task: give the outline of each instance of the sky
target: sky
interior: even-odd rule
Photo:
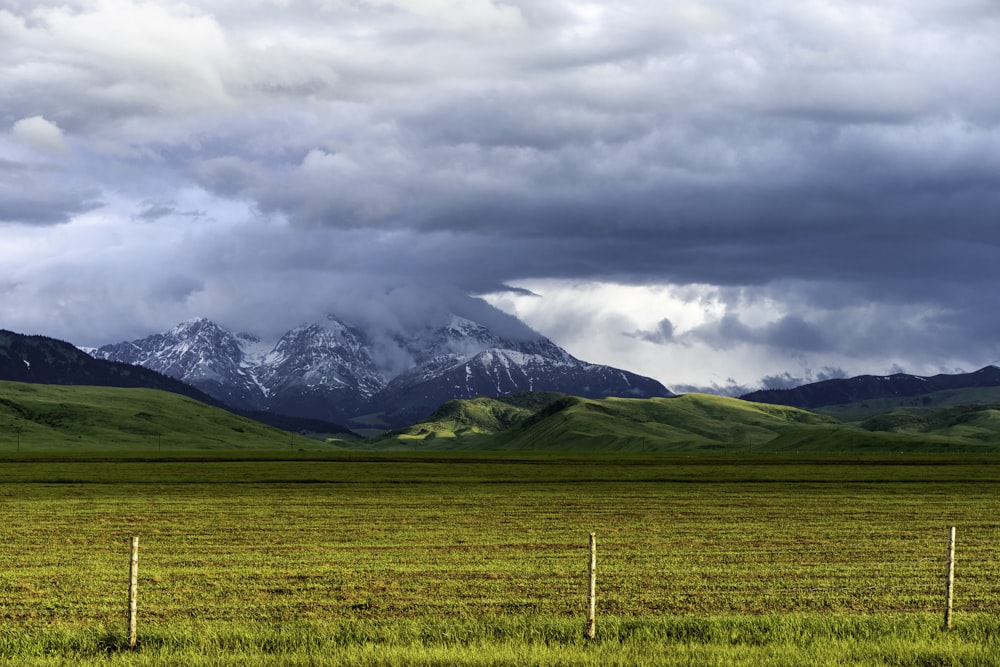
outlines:
[[[93,346],[146,336],[198,315],[267,337],[332,311],[348,319],[404,326],[473,296],[519,318],[579,358],[653,376],[672,389],[729,393],[867,373],[971,371],[1000,360],[1000,85],[1000,4],[994,0],[779,0],[657,1],[471,0],[0,0],[0,327]]]

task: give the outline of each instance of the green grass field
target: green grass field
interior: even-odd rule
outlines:
[[[193,450],[162,459],[117,455],[44,457],[9,453],[0,458],[0,664],[272,665],[285,664],[515,665],[700,664],[731,665],[989,665],[1000,655],[1000,567],[995,554],[1000,546],[1000,457],[921,454],[546,454],[542,453],[406,454],[275,452],[212,454]],[[141,537],[138,650],[123,646],[128,538]],[[941,629],[947,526],[959,527],[954,630]],[[598,638],[583,640],[588,533],[598,539]]]

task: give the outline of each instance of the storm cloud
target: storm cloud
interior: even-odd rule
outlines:
[[[967,371],[1000,359],[999,322],[991,297],[1000,285],[1000,88],[990,84],[1000,55],[1000,6],[989,0],[885,2],[565,2],[390,0],[386,2],[79,0],[26,3],[0,0],[0,317],[5,327],[94,345],[146,334],[199,314],[254,332],[278,331],[331,310],[374,323],[441,312],[471,293],[520,318],[582,358],[655,376],[669,386],[750,386],[837,373]]]

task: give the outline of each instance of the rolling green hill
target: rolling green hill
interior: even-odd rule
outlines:
[[[177,394],[156,390],[0,382],[0,453],[44,451],[77,452],[134,450],[138,452],[212,449],[273,450],[321,447],[325,444],[273,428]]]
[[[1000,402],[990,404],[968,404],[934,410],[925,408],[899,408],[873,416],[860,423],[861,428],[871,431],[880,431],[912,435],[927,435],[947,437],[986,443],[996,443],[1000,427]]]
[[[769,442],[787,430],[806,430],[843,426],[834,418],[784,406],[758,404],[716,396],[691,394],[675,398],[629,399],[616,398],[592,399],[564,396],[552,400],[539,409],[536,405],[512,405],[496,399],[479,398],[472,401],[452,401],[427,420],[406,429],[392,432],[371,444],[378,446],[453,448],[635,451],[683,449],[746,449]]]
[[[426,419],[412,426],[391,431],[380,439],[386,440],[397,439],[401,442],[424,440],[467,438],[471,436],[487,436],[496,435],[522,423],[547,405],[564,395],[546,392],[528,392],[496,398],[482,397],[466,400],[454,400],[446,402]]]
[[[591,399],[554,395],[530,398],[528,394],[517,403],[485,398],[447,403],[427,420],[368,442],[368,447],[420,449],[491,449],[573,451],[668,451],[673,450],[774,451],[1000,451],[1000,404],[959,406],[936,409],[907,408],[887,411],[858,422],[844,422],[830,415],[782,406],[700,394],[690,394],[673,398],[639,399]]]

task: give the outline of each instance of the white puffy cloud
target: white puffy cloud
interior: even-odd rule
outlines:
[[[5,54],[0,57],[0,72],[7,83],[7,94],[0,93],[6,105],[44,107],[46,115],[58,113],[74,126],[92,127],[125,114],[176,114],[223,107],[233,102],[225,86],[234,64],[223,31],[211,16],[189,5],[128,0],[98,0],[91,2],[35,5],[29,8],[0,11],[0,34],[5,42]],[[19,98],[17,93],[29,91],[33,94]]]
[[[69,151],[69,146],[65,139],[61,130],[57,125],[41,116],[33,116],[21,119],[14,123],[12,129],[13,137],[37,150],[56,155],[66,155]]]

